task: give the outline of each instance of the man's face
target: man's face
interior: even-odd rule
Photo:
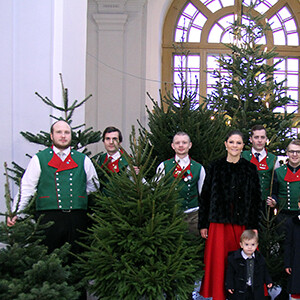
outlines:
[[[300,164],[300,146],[291,144],[288,146],[287,155],[289,159],[289,164],[294,168],[299,166]]]
[[[104,139],[104,146],[108,154],[111,155],[115,154],[119,149],[120,144],[122,144],[119,141],[119,134],[117,131],[115,132],[106,133]]]
[[[252,255],[255,251],[258,245],[257,240],[255,239],[248,239],[250,240],[244,239],[241,243],[240,241],[240,245],[244,252],[248,257]]]
[[[250,138],[250,142],[252,143],[253,148],[257,151],[262,151],[265,147],[267,139],[266,132],[263,128],[262,130],[255,130]]]
[[[173,141],[171,145],[176,154],[182,158],[188,155],[189,150],[192,146],[192,144],[190,141],[189,137],[186,135],[175,135],[173,139]]]
[[[53,127],[53,133],[50,134],[50,136],[54,146],[58,148],[59,150],[63,150],[69,147],[71,143],[71,139],[72,137],[71,133],[71,129],[69,125],[66,122],[62,121],[58,121]]]

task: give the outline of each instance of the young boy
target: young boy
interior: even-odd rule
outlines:
[[[225,286],[229,293],[229,299],[244,300],[260,300],[265,299],[264,292],[264,284],[266,284],[268,288],[272,288],[272,281],[267,269],[265,261],[262,255],[256,250],[258,245],[258,235],[252,230],[245,230],[240,238],[240,243],[241,249],[231,252],[228,256],[228,263]]]

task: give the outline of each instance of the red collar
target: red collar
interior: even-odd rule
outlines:
[[[284,180],[288,182],[293,182],[300,181],[300,169],[295,173],[293,173],[287,166],[287,172],[285,176]]]
[[[49,161],[48,165],[57,169],[56,172],[58,172],[71,169],[78,167],[78,164],[73,160],[71,156],[71,151],[64,161],[62,161],[58,155],[53,151],[53,156],[51,160]]]
[[[270,169],[269,168],[267,164],[267,155],[265,156],[263,160],[259,162],[253,154],[252,153],[252,157],[250,161],[252,163],[255,165],[256,165],[258,171],[266,170]]]

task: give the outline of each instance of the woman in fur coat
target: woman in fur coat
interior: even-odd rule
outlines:
[[[257,232],[260,217],[262,208],[261,192],[258,174],[255,165],[254,165],[240,156],[244,146],[243,136],[240,131],[235,130],[229,133],[226,139],[225,144],[228,156],[212,163],[208,168],[201,195],[199,199],[199,222],[198,226],[202,237],[206,239],[205,251],[204,255],[205,273],[201,286],[200,294],[205,297],[213,297],[214,300],[226,300],[226,295],[224,283],[225,279],[225,272],[228,252],[239,249],[240,236],[245,229],[252,229]]]

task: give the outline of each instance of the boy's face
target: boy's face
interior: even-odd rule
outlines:
[[[173,141],[171,145],[176,154],[183,157],[187,155],[188,155],[189,151],[192,146],[192,144],[189,137],[186,135],[175,135],[173,139]]]
[[[255,238],[248,240],[244,239],[241,243],[240,241],[240,245],[244,252],[247,256],[251,256],[255,251],[258,245],[258,244]]]

